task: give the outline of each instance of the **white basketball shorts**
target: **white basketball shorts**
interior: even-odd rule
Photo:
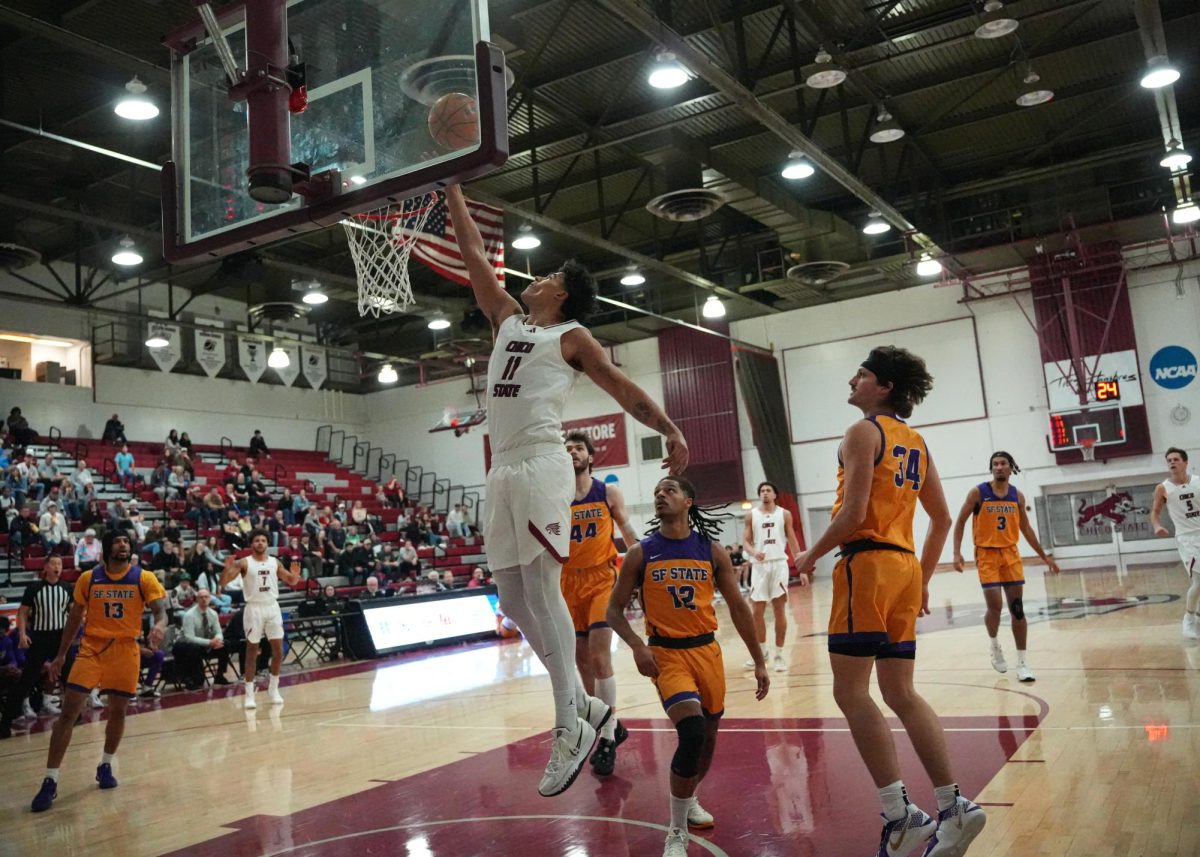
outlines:
[[[575,476],[571,460],[563,445],[541,444],[496,454],[486,481],[486,506],[484,526],[484,546],[490,569],[495,570],[530,564],[543,550],[561,564],[569,554],[570,507],[575,491]]]
[[[1182,560],[1190,580],[1194,574],[1200,574],[1200,535],[1176,535],[1177,546]]]
[[[284,638],[283,618],[278,602],[261,604],[246,603],[244,617],[244,626],[246,641],[253,643],[258,643],[264,635],[270,640],[280,640]]]
[[[755,601],[770,601],[787,595],[787,589],[789,577],[788,563],[786,559],[753,562],[752,568],[750,600]]]

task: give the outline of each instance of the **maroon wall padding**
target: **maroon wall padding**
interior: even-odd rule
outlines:
[[[1029,270],[1042,362],[1067,361],[1073,358],[1067,316],[1073,317],[1078,343],[1079,357],[1126,350],[1136,350],[1137,345],[1120,242],[1109,241],[1090,245],[1079,245],[1075,257],[1056,258],[1042,254],[1030,259]],[[1097,457],[1104,459],[1146,454],[1152,451],[1147,412],[1144,405],[1124,406],[1126,440],[1125,444],[1097,447]],[[1080,451],[1055,453],[1058,465],[1083,461]],[[1068,310],[1064,283],[1069,288],[1072,307]]]
[[[660,332],[658,337],[665,410],[686,437],[690,454],[690,462],[685,476],[696,486],[700,503],[725,503],[743,499],[745,494],[731,350],[729,340],[681,327],[673,327]],[[713,327],[727,333],[727,324]]]

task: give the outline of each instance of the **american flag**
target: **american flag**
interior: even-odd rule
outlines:
[[[430,213],[412,251],[414,257],[444,277],[462,285],[470,285],[467,269],[462,259],[453,224],[450,218],[443,197]],[[493,263],[497,280],[504,285],[504,247],[503,210],[467,199],[467,207],[484,241],[486,257]],[[405,228],[405,220],[400,220],[397,225],[401,231],[410,231]]]

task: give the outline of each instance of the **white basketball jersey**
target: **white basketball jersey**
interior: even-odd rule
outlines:
[[[546,327],[536,327],[526,324],[526,316],[514,315],[506,319],[499,329],[488,367],[487,419],[492,452],[504,452],[525,446],[562,443],[562,416],[566,401],[580,373],[563,361],[560,342],[562,335],[581,326],[578,322],[570,321]]]
[[[249,604],[274,604],[278,602],[279,590],[277,568],[278,559],[270,555],[263,561],[258,561],[251,555],[246,558],[247,568],[245,576],[243,589],[245,602]]]
[[[1166,493],[1166,506],[1174,524],[1176,536],[1200,536],[1200,476],[1192,475],[1187,483],[1180,485],[1168,479],[1162,483]]]
[[[752,510],[752,526],[754,534],[754,543],[756,551],[761,552],[765,555],[765,561],[780,560],[786,560],[786,538],[784,522],[784,510],[778,507],[772,512],[764,512],[760,507]]]

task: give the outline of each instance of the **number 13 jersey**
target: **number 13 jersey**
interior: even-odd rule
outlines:
[[[879,415],[868,419],[879,431],[881,447],[874,464],[866,515],[861,525],[846,539],[846,543],[863,540],[887,543],[914,552],[913,520],[920,490],[924,484],[929,458],[924,440],[921,435],[896,416]],[[836,516],[844,501],[845,481],[842,452],[839,447],[837,493],[832,515]]]
[[[578,322],[570,321],[546,327],[529,326],[526,315],[513,314],[500,325],[489,363],[487,383],[487,415],[492,453],[504,452],[526,446],[562,443],[562,416],[566,401],[580,373],[562,359],[561,336],[581,326]]]

